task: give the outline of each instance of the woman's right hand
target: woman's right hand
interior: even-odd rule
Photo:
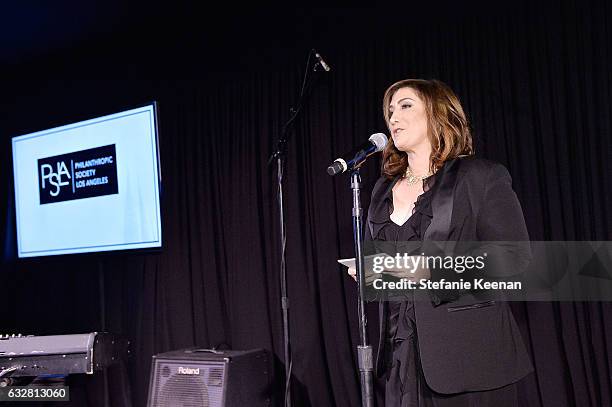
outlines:
[[[373,280],[379,277],[379,275],[374,273],[366,273],[365,280],[366,285],[372,284]],[[356,268],[349,267],[347,271],[349,275],[353,280],[357,281],[356,270]]]
[[[356,268],[349,267],[347,273],[348,271],[349,276],[353,278],[356,282]]]

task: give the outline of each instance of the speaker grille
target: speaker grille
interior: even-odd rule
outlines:
[[[223,407],[223,387],[225,375],[225,363],[219,362],[176,361],[157,359],[154,367],[153,398],[150,405],[156,407]]]
[[[200,378],[179,375],[175,375],[166,381],[161,389],[159,397],[158,405],[166,407],[174,406],[189,407],[209,407],[208,390]]]
[[[215,386],[219,387],[223,385],[223,381],[224,369],[215,367],[214,367],[210,369],[210,374],[208,378],[208,385],[211,386]]]

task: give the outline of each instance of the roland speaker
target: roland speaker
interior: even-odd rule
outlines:
[[[267,351],[262,349],[242,351],[213,351],[205,349],[190,348],[167,352],[153,356],[148,399],[148,407],[173,407],[184,406],[217,407],[270,406],[272,369],[271,358]]]

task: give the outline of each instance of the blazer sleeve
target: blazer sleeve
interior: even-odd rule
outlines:
[[[476,234],[474,242],[457,242],[455,254],[462,254],[476,257],[486,253],[485,268],[481,270],[472,270],[459,274],[450,269],[438,268],[431,269],[431,279],[437,281],[442,279],[451,280],[457,279],[471,280],[475,278],[483,278],[488,281],[501,280],[521,273],[525,270],[531,259],[531,254],[527,229],[521,207],[517,197],[512,188],[512,181],[510,175],[505,167],[499,164],[493,164],[488,171],[480,174],[485,180],[484,193],[477,213],[474,219],[476,223]],[[434,305],[457,300],[464,294],[474,290],[431,290],[430,295]],[[479,179],[474,177],[475,182]]]
[[[369,250],[366,251],[366,255],[375,253],[374,249],[372,231],[371,232],[372,226],[370,220],[371,214],[376,206],[380,203],[381,198],[382,188],[385,183],[385,178],[380,177],[375,184],[373,188],[367,214],[364,220],[363,226],[364,228],[364,239],[365,245]]]
[[[363,223],[363,237],[364,235],[363,248],[364,256],[375,254],[379,252],[372,235],[372,226],[370,220],[371,214],[379,203],[380,203],[382,190],[386,180],[381,176],[373,188],[367,214]],[[383,296],[380,290],[375,290],[370,283],[366,283],[373,277],[368,275],[366,270],[366,278],[365,295],[367,301],[380,301],[383,297]]]
[[[510,175],[505,167],[499,164],[495,164],[490,170],[487,177],[483,203],[477,216],[477,236],[480,241],[527,241],[529,238],[523,214],[520,204],[516,195],[512,188],[512,181]]]
[[[531,260],[531,253],[528,233],[521,207],[517,197],[512,188],[512,180],[506,168],[499,164],[495,164],[488,173],[483,203],[477,216],[477,225],[476,230],[478,241],[483,242],[479,249],[487,253],[486,278],[503,278],[512,276],[523,272]]]

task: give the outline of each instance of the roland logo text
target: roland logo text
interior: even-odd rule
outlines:
[[[189,375],[199,375],[200,373],[200,368],[178,367],[178,374]]]

